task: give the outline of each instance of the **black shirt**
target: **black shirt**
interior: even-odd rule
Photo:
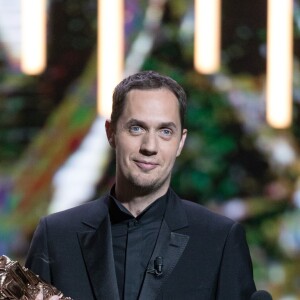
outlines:
[[[167,194],[159,198],[146,208],[140,215],[135,218],[120,202],[113,197],[111,192],[109,212],[111,222],[113,249],[116,273],[120,299],[127,300],[134,300],[138,299],[139,294],[144,278],[148,263],[152,254],[164,215],[167,202]]]

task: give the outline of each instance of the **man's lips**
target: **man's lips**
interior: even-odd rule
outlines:
[[[143,170],[149,171],[155,169],[158,165],[157,163],[144,161],[142,160],[134,160],[134,161],[139,168]]]

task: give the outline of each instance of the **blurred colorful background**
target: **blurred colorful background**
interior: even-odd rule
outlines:
[[[211,75],[198,74],[193,68],[193,42],[194,2],[190,0],[148,0],[126,0],[125,5],[125,56],[128,65],[136,63],[141,70],[152,69],[173,77],[185,88],[188,96],[188,107],[186,123],[189,133],[185,149],[175,166],[172,187],[183,197],[199,203],[240,222],[245,226],[254,266],[254,275],[258,289],[266,289],[273,295],[273,299],[291,300],[300,299],[300,52],[300,1],[294,1],[293,26],[293,116],[292,125],[284,129],[276,129],[267,124],[265,114],[266,52],[266,26],[267,0],[226,0],[222,1],[221,44],[222,65],[220,71]],[[109,188],[114,180],[114,157],[107,144],[104,129],[104,118],[98,115],[96,106],[97,82],[97,38],[97,0],[48,0],[47,43],[47,67],[41,75],[29,76],[21,72],[19,59],[20,45],[20,0],[0,0],[0,253],[24,262],[33,232],[41,216],[94,199]]]

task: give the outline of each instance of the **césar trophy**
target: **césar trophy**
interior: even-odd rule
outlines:
[[[69,297],[66,297],[57,289],[53,286],[45,282],[37,275],[28,269],[24,267],[22,267],[18,261],[13,261],[3,254],[0,258],[0,300],[35,300],[37,295],[42,289],[45,300],[54,295],[58,295],[62,300],[73,300]]]

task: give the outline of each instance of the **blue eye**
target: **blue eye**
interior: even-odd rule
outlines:
[[[139,126],[131,126],[129,129],[130,132],[133,133],[140,133],[142,130],[143,129]]]
[[[172,135],[172,131],[169,129],[162,129],[161,131],[163,135],[168,136]]]

